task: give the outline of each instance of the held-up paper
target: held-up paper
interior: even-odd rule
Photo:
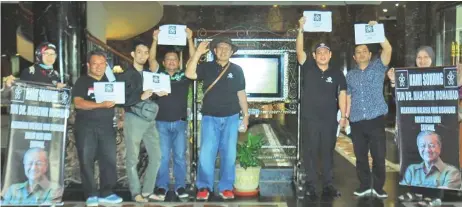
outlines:
[[[385,41],[384,27],[383,24],[377,24],[372,26],[368,24],[355,24],[355,45],[362,44],[381,43]]]
[[[306,21],[304,25],[304,31],[307,32],[331,32],[332,30],[332,12],[330,11],[304,11],[303,15],[306,19]]]
[[[105,101],[113,101],[117,104],[124,104],[125,102],[125,82],[96,82],[95,84],[94,82],[94,87],[95,99],[96,103],[101,103]]]
[[[160,31],[158,37],[158,44],[161,45],[176,45],[185,46],[186,44],[186,40],[187,36],[186,31],[186,26],[184,25],[174,25],[171,24],[167,25],[163,25],[159,27]]]
[[[152,92],[159,92],[163,91],[169,93],[171,93],[170,76],[165,74],[155,73],[143,71],[143,91],[149,90],[150,89],[154,91]]]

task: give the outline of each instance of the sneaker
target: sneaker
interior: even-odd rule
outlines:
[[[219,193],[219,195],[220,195],[222,199],[227,200],[234,199],[234,195],[233,191],[229,190],[225,190]]]
[[[387,198],[388,196],[388,195],[383,189],[379,189],[377,190],[373,189],[373,193],[379,198]]]
[[[91,196],[93,197],[88,197],[86,201],[86,206],[91,207],[97,207],[99,204],[98,197],[96,196]]]
[[[132,198],[133,201],[140,203],[145,203],[149,201],[140,194],[139,194],[133,197]]]
[[[206,188],[202,188],[197,192],[196,199],[199,200],[208,200],[210,194],[208,189]]]
[[[118,204],[124,201],[123,200],[123,199],[115,194],[112,194],[108,196],[103,198],[99,198],[99,202],[109,204]]]
[[[175,192],[175,194],[176,194],[178,198],[188,198],[189,196],[189,195],[186,191],[184,187],[182,187],[178,188]]]
[[[354,193],[355,196],[361,196],[359,197],[370,195],[372,195],[373,192],[372,189],[371,189],[367,187],[360,187],[356,189]]]
[[[152,200],[160,201],[164,201],[166,197],[167,191],[166,189],[162,188],[156,188],[153,195],[152,193],[148,198]]]
[[[340,197],[341,195],[341,194],[334,186],[330,185],[326,187],[323,190],[322,194],[325,196]]]

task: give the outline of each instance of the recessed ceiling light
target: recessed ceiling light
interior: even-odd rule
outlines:
[[[398,7],[399,5],[399,3],[396,3],[395,6]]]
[[[388,10],[387,9],[383,9],[383,12],[387,12]]]

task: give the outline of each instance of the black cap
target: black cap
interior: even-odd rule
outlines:
[[[325,48],[329,50],[330,52],[330,48],[326,43],[322,42],[320,43],[318,43],[315,47],[315,52],[317,49],[324,48]]]
[[[215,40],[214,38],[210,44],[210,49],[211,49],[214,54],[215,52],[213,50],[216,48],[219,43],[226,43],[230,45],[232,47],[233,53],[237,52],[238,48],[236,45],[232,44],[232,41],[228,38],[215,38]]]

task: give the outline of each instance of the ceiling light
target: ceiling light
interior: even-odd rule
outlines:
[[[387,9],[383,9],[383,12],[387,12],[388,10]]]
[[[322,8],[326,8],[326,5],[322,5]]]
[[[395,6],[398,7],[399,5],[399,3],[396,3]]]
[[[274,8],[278,7],[278,5],[273,5]]]

